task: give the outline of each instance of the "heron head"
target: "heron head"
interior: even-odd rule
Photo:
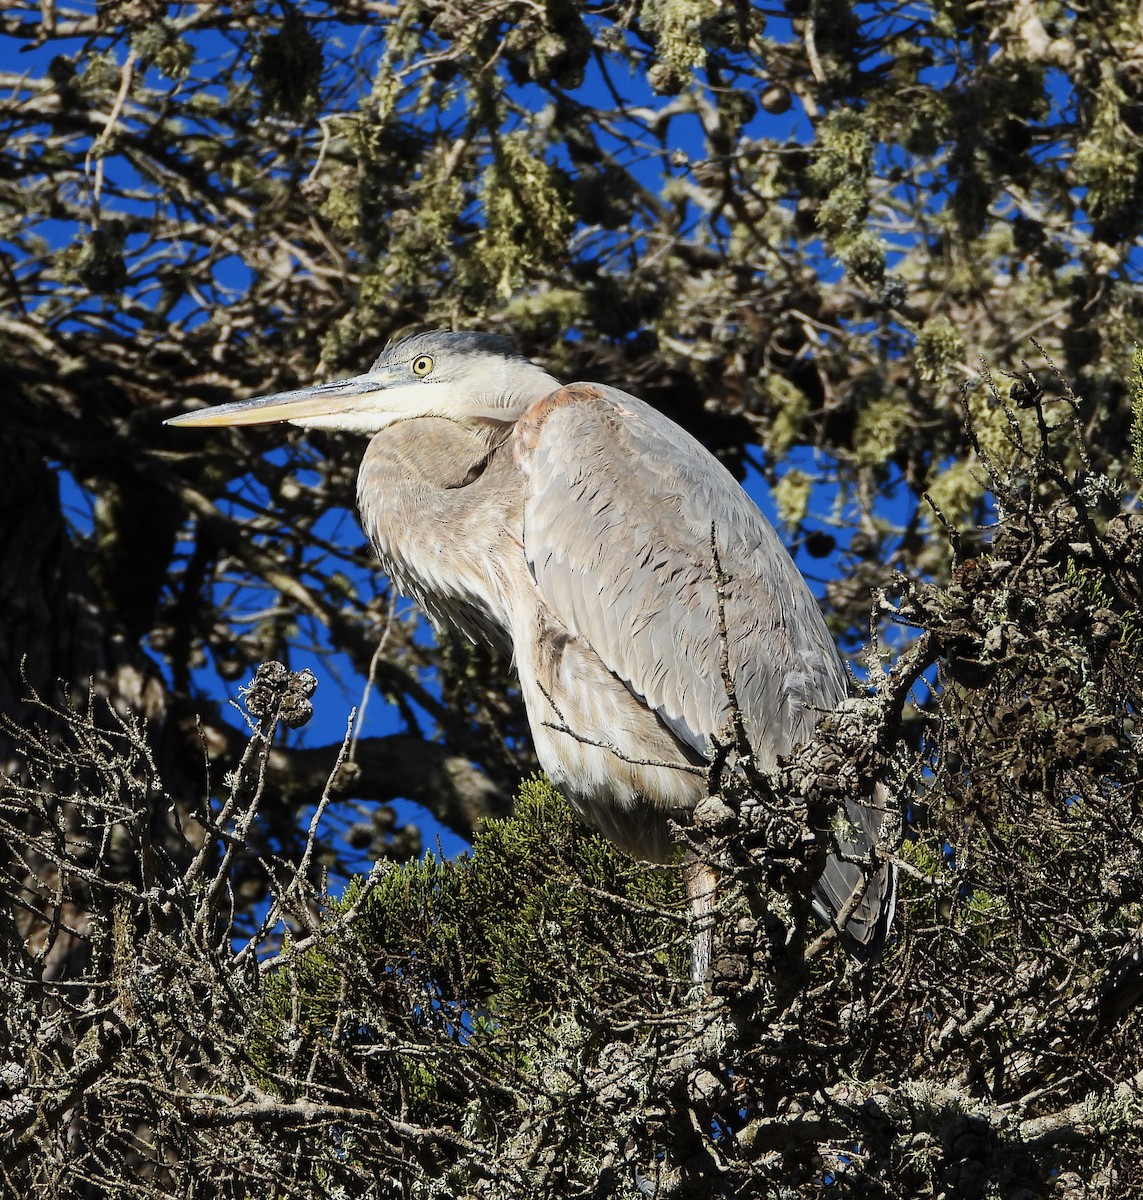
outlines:
[[[436,331],[413,335],[386,349],[367,372],[355,377],[255,399],[208,408],[170,418],[165,424],[188,426],[223,426],[286,422],[303,427],[374,433],[398,421],[433,415],[461,421],[474,419],[515,421],[531,403],[559,387],[556,380],[523,356],[504,338],[481,333]]]

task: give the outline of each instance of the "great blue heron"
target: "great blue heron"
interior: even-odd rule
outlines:
[[[762,768],[812,737],[817,719],[847,697],[847,678],[817,604],[775,531],[733,477],[691,436],[649,405],[615,388],[583,382],[564,386],[502,339],[479,333],[428,332],[410,337],[384,352],[367,372],[353,378],[174,417],[169,425],[221,426],[274,422],[371,434],[357,484],[362,521],[394,586],[418,602],[431,619],[512,651],[539,762],[579,814],[635,858],[664,862],[675,856],[670,821],[684,824],[707,790],[702,770],[731,716],[721,657],[724,648],[747,737]],[[848,805],[854,833],[828,861],[814,891],[814,908],[827,923],[851,909],[841,937],[860,959],[877,955],[892,917],[896,875],[886,862],[869,873],[856,861],[876,843],[883,812],[877,805]],[[723,578],[722,622],[712,562],[715,545]],[[693,901],[710,883],[700,870],[688,879]]]

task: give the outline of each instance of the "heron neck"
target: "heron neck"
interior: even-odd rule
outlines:
[[[534,403],[562,386],[556,379],[538,367],[528,363],[527,370],[521,370],[518,366],[488,388],[486,393],[477,396],[477,405],[482,416],[510,423],[515,422]]]

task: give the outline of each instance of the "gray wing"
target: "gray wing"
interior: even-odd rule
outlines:
[[[722,649],[711,547],[712,527],[725,583],[725,627],[730,671],[750,742],[763,768],[811,736],[819,716],[837,706],[848,692],[845,672],[818,606],[773,528],[728,471],[683,429],[637,398],[604,386],[575,384],[536,403],[519,424],[515,450],[525,482],[524,547],[529,567],[546,603],[683,742],[708,755],[711,739],[725,734],[730,707],[719,661]],[[872,882],[844,932],[850,949],[876,954],[892,914],[893,874],[887,867]],[[818,911],[829,921],[865,883],[861,867],[831,858],[817,888]],[[851,804],[858,839],[842,849],[860,853],[875,841],[883,813]]]
[[[687,433],[645,403],[616,390],[595,385],[571,385],[534,406],[516,451],[525,478],[524,547],[531,572],[547,604],[680,738],[702,754],[726,726],[730,708],[720,666],[721,643],[711,543],[713,529],[725,585],[725,621],[731,674],[754,751],[764,766],[811,736],[818,717],[838,704],[847,692],[844,672],[817,605],[775,531],[727,470]]]

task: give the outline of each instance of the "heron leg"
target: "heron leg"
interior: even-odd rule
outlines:
[[[691,951],[690,973],[692,982],[697,985],[708,983],[713,959],[715,915],[717,896],[717,875],[711,866],[696,858],[688,858],[683,865],[684,881],[694,920],[693,925],[694,930]]]

